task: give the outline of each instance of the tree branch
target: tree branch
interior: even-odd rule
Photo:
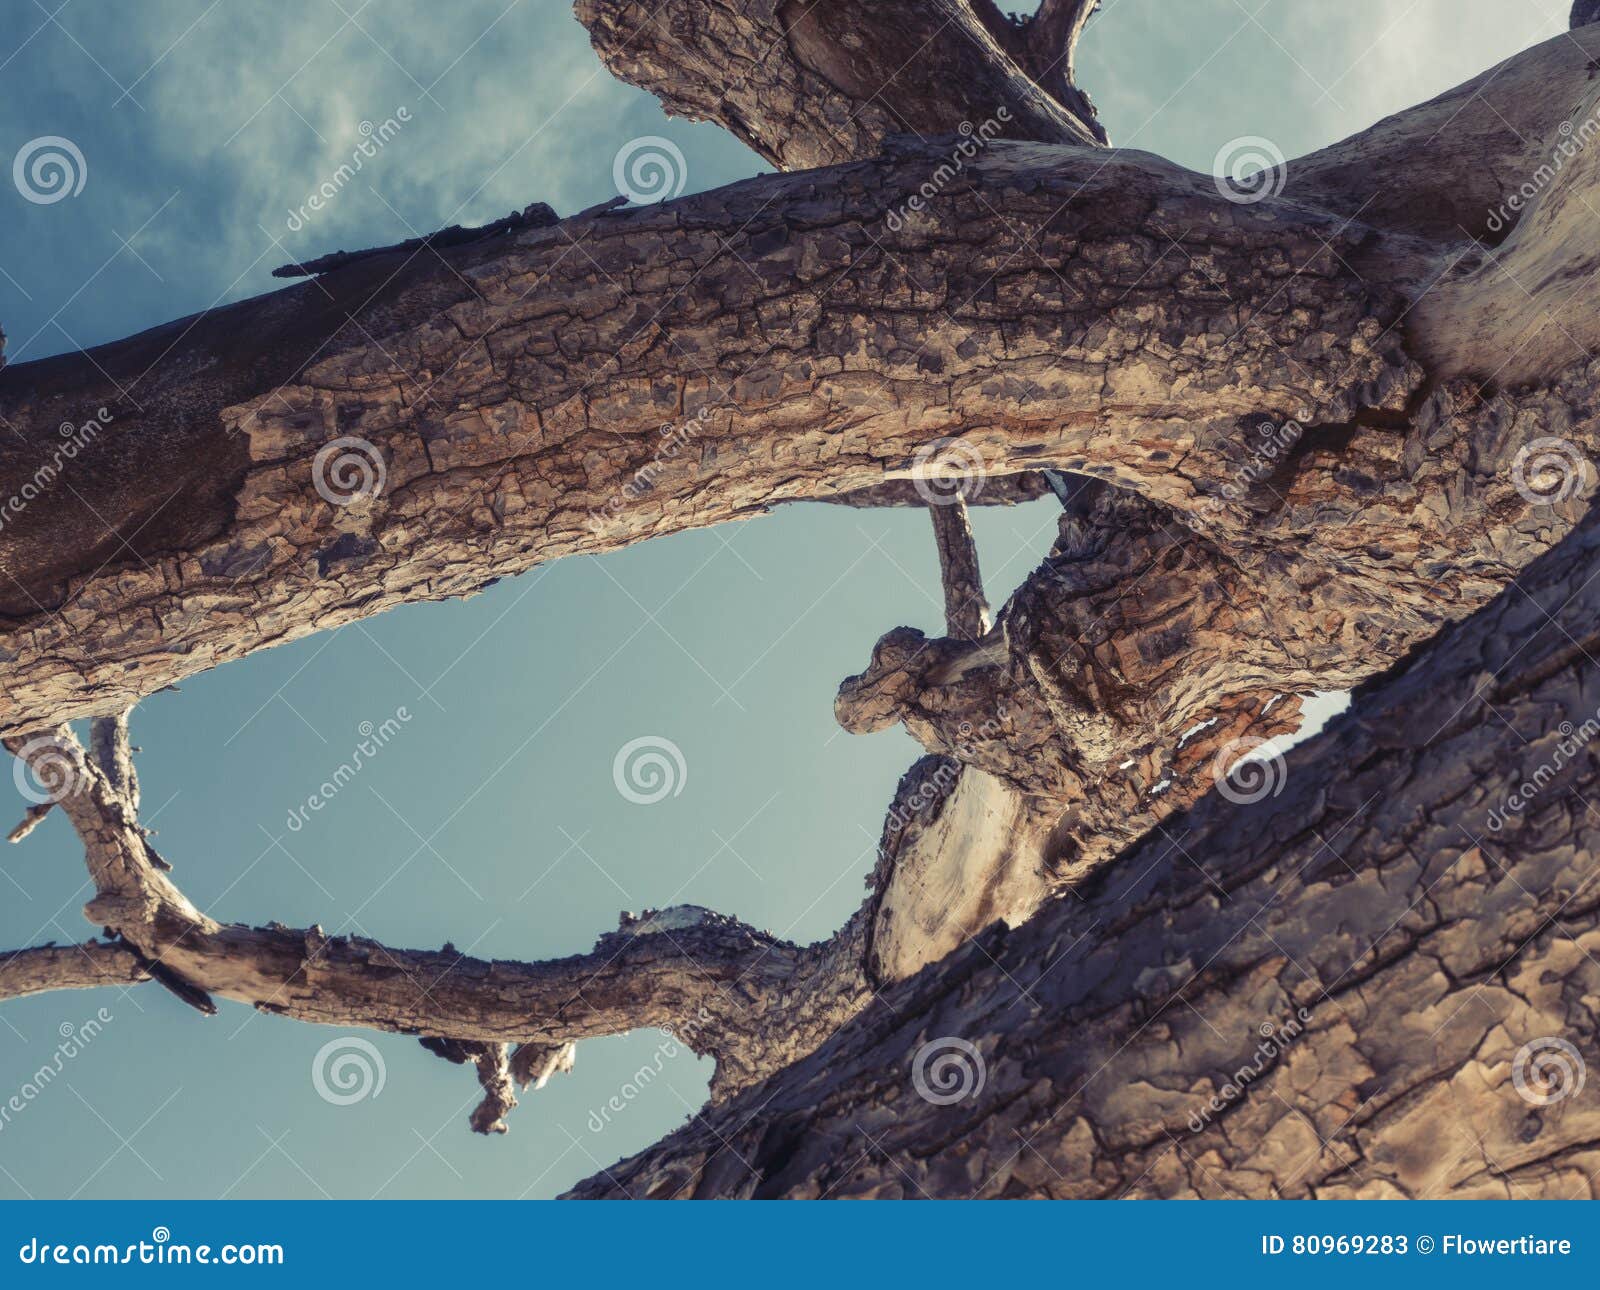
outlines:
[[[1525,185],[1533,182],[1568,136],[1555,132],[1565,113],[1575,129],[1593,116],[1591,66],[1600,54],[1600,27],[1565,34],[1518,53],[1444,94],[1391,116],[1352,137],[1287,163],[1277,179],[1287,197],[1348,215],[1393,232],[1408,232],[1443,243],[1478,241],[1493,247],[1502,243],[1526,206]],[[1463,267],[1476,267],[1477,248],[1472,248]]]
[[[1091,99],[1076,83],[1075,50],[1089,19],[1100,7],[1100,0],[1043,0],[1036,14],[1018,19],[1000,12],[993,0],[972,0],[982,22],[1030,78],[1090,129],[1099,143],[1108,142]]]
[[[131,946],[111,941],[89,941],[82,944],[66,946],[47,945],[0,953],[0,1000],[18,998],[54,990],[91,988],[108,985],[132,985],[151,979],[144,960]]]
[[[926,208],[931,225],[893,235],[874,222],[915,195],[928,174],[929,154],[806,177],[767,179],[674,205],[533,230],[401,265],[381,256],[293,289],[204,316],[164,342],[172,355],[152,368],[154,336],[0,372],[0,411],[31,446],[0,460],[0,489],[21,489],[70,408],[103,399],[113,413],[102,458],[79,456],[72,490],[26,510],[0,534],[9,685],[0,703],[0,730],[101,713],[228,658],[412,601],[462,594],[543,561],[911,475],[919,451],[940,438],[962,440],[997,475],[1053,464],[1096,472],[1188,508],[1230,482],[1224,444],[1245,414],[1289,416],[1308,406],[1336,425],[1370,404],[1398,410],[1418,380],[1393,332],[1415,257],[1360,226],[1262,205],[1241,210],[1203,183],[1145,158],[1110,165],[995,146]],[[631,264],[680,264],[688,288],[623,287]],[[104,526],[78,523],[80,504],[136,538],[134,554],[105,550]],[[955,261],[926,242],[933,227],[969,244]],[[181,461],[177,477],[123,461]],[[803,230],[789,222],[803,189],[811,213]],[[105,382],[131,387],[148,370],[133,406]],[[771,269],[755,289],[740,261]]]
[[[503,1134],[509,1130],[503,1117],[519,1104],[514,1093],[508,1045],[500,1043],[481,1043],[425,1038],[421,1040],[423,1048],[454,1063],[473,1065],[485,1096],[469,1117],[469,1124],[473,1131],[482,1135]]]
[[[0,982],[13,981],[12,994],[101,981],[117,971],[134,980],[155,979],[189,1005],[214,1013],[211,996],[231,999],[270,1013],[323,1024],[369,1027],[470,1046],[489,1095],[484,1123],[492,1128],[509,1106],[498,1101],[514,1067],[485,1049],[517,1043],[516,1078],[537,1084],[571,1065],[571,1041],[646,1027],[671,1028],[695,1051],[716,1058],[719,1093],[742,1087],[813,1047],[866,997],[858,935],[851,931],[807,951],[708,910],[685,906],[623,917],[619,931],[602,936],[590,954],[539,963],[479,960],[456,952],[395,949],[366,938],[327,935],[322,930],[220,923],[197,910],[150,858],[130,799],[113,782],[129,783],[125,718],[98,723],[96,743],[111,759],[87,755],[68,726],[5,742],[39,782],[54,785],[57,802],[79,834],[97,893],[83,912],[125,943],[99,950],[23,950]],[[813,985],[803,999],[791,997],[801,980]]]
[[[718,122],[768,161],[785,170],[801,170],[874,156],[896,134],[953,135],[992,122],[1006,138],[1093,146],[1106,137],[1081,96],[1061,99],[1034,81],[1011,56],[1010,25],[986,2],[976,8],[967,0],[877,0],[871,5],[839,0],[579,0],[574,8],[603,64],[619,78],[654,93],[670,114]]]
[[[32,804],[26,809],[23,818],[7,836],[7,841],[14,844],[22,842],[43,821],[53,807],[53,802]]]
[[[988,607],[978,563],[978,555],[964,500],[959,495],[929,503],[929,509],[938,551],[948,631],[953,638],[976,641],[989,630]]]

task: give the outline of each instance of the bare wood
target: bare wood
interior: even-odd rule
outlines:
[[[849,927],[833,940],[805,950],[708,910],[685,906],[623,917],[619,931],[600,937],[592,954],[538,963],[481,960],[455,952],[394,949],[370,939],[327,935],[323,930],[219,923],[197,910],[150,857],[136,814],[103,765],[86,753],[67,726],[7,743],[41,781],[58,787],[57,801],[81,838],[96,893],[84,915],[122,938],[139,967],[138,979],[155,979],[192,1006],[212,1012],[211,995],[242,1002],[267,1012],[323,1024],[367,1027],[415,1035],[453,1045],[519,1045],[518,1075],[538,1084],[571,1063],[571,1041],[650,1026],[674,1029],[694,1051],[716,1057],[719,1095],[745,1086],[814,1047],[867,998],[859,932]],[[489,1132],[506,1111],[497,1094],[511,1069],[502,1056],[479,1064],[482,1047],[469,1051],[486,1083]],[[30,993],[46,958],[27,950],[16,980]],[[47,965],[70,985],[85,971],[62,953]]]
[[[1393,202],[1360,198],[1448,117],[1463,119],[1431,170],[1442,187],[1471,164],[1548,145],[1557,115],[1526,88],[1572,90],[1579,111],[1595,107],[1569,48],[1532,50],[1478,83],[1325,152],[1284,197],[1236,204],[1210,181],[1147,157],[1085,152],[1092,109],[1075,101],[1070,57],[1092,4],[1048,2],[1028,25],[961,1],[794,6],[663,5],[631,78],[656,77],[786,165],[857,161],[827,173],[761,180],[647,212],[598,211],[570,222],[336,259],[324,279],[80,356],[6,370],[0,402],[29,447],[0,454],[0,487],[37,486],[40,456],[100,399],[106,409],[76,482],[140,547],[107,552],[54,496],[0,532],[0,649],[10,669],[0,725],[31,764],[59,760],[73,784],[58,800],[82,837],[98,893],[85,912],[122,936],[138,971],[205,1011],[213,994],[309,1020],[410,1032],[473,1063],[486,1093],[472,1126],[502,1132],[514,1085],[570,1066],[573,1039],[664,1025],[717,1058],[718,1101],[811,1054],[885,985],[921,971],[905,997],[931,1017],[974,958],[960,947],[990,919],[1020,923],[1055,882],[1080,880],[1204,794],[1225,745],[1292,727],[1296,692],[1360,680],[1479,606],[1573,525],[1583,496],[1529,509],[1506,478],[1520,449],[1550,433],[1600,449],[1600,371],[1586,356],[1598,324],[1577,290],[1600,260],[1584,211],[1600,170],[1571,165],[1488,254],[1468,247],[1418,188]],[[702,910],[647,913],[580,957],[551,964],[490,963],[283,928],[217,924],[183,898],[145,838],[124,713],[132,698],[215,662],[407,601],[461,593],[542,560],[744,515],[787,500],[891,497],[940,439],[972,448],[1001,479],[1050,466],[1106,482],[1064,517],[1056,549],[987,627],[969,529],[941,531],[949,636],[891,632],[840,695],[839,716],[854,730],[901,721],[934,753],[901,785],[867,906],[834,940],[802,950]],[[891,118],[970,127],[971,90],[1006,108],[1006,133],[1052,146],[992,143],[953,166],[948,143],[895,140]],[[980,989],[968,1015],[1059,1057],[1064,1035],[1126,1036],[1066,998],[1051,1034],[1000,1027]],[[1237,487],[1262,423],[1304,431],[1260,486]],[[918,22],[954,24],[930,58],[882,75]],[[1518,147],[1486,140],[1494,85],[1517,87]],[[1170,907],[1102,906],[1145,951]],[[23,731],[83,714],[96,717],[87,755],[63,726],[30,752]],[[707,53],[750,53],[765,34],[751,90]],[[838,1042],[882,1044],[876,1009]],[[583,4],[596,29],[638,5]],[[1201,950],[1227,921],[1185,931]],[[1460,198],[1505,194],[1498,174]],[[701,1162],[696,1187],[723,1186]]]
[[[469,1125],[474,1132],[484,1135],[503,1134],[509,1131],[504,1117],[519,1104],[513,1087],[512,1070],[508,1058],[509,1048],[507,1044],[425,1038],[421,1041],[424,1048],[456,1064],[471,1064],[485,1096],[469,1117]]]
[[[1050,462],[1104,470],[1178,503],[1221,483],[1221,462],[1190,450],[1247,411],[1288,414],[1310,400],[1335,419],[1353,414],[1357,395],[1400,359],[1394,339],[1368,354],[1356,323],[1398,318],[1403,300],[1373,294],[1337,265],[1321,240],[1376,279],[1403,275],[1365,231],[1229,206],[1205,183],[1144,161],[1089,166],[999,146],[941,197],[935,218],[973,244],[956,264],[907,228],[889,260],[873,248],[885,232],[859,220],[860,202],[883,212],[923,182],[926,158],[758,181],[668,207],[572,222],[446,253],[454,263],[373,261],[197,320],[129,405],[100,377],[132,383],[174,338],[150,335],[83,355],[10,366],[0,376],[0,412],[41,453],[71,408],[102,400],[116,412],[66,493],[29,508],[0,534],[10,684],[0,705],[0,729],[118,710],[140,695],[225,659],[410,601],[464,593],[535,563],[910,475],[918,449],[939,438],[963,439],[1000,473]],[[1193,355],[1168,354],[1143,311],[1188,312],[1172,293],[1203,255],[1255,318],[1234,335],[1225,297],[1195,302]],[[1136,289],[1084,258],[1069,284],[1045,268],[1121,217],[1128,229],[1112,238]],[[1018,300],[963,305],[1003,261],[1028,266],[1009,288]],[[135,555],[105,549],[103,525],[79,524],[77,497],[134,540]],[[0,486],[19,489],[37,465],[24,448],[6,449]],[[1311,332],[1308,304],[1282,291],[1292,272],[1319,254],[1325,261],[1299,273],[1305,296],[1327,297]],[[688,287],[637,278],[635,265],[681,265]],[[662,422],[682,424],[690,450],[662,455]],[[1175,250],[1168,237],[1215,218],[1217,230]],[[739,261],[770,265],[771,279],[755,288]],[[222,350],[255,347],[255,359],[219,365]],[[813,227],[793,230],[788,212],[805,202]],[[178,374],[200,369],[224,386],[209,390]],[[275,353],[287,331],[300,357]]]
[[[1523,186],[1535,180],[1565,136],[1552,131],[1563,120],[1577,131],[1593,114],[1590,66],[1600,52],[1600,29],[1585,29],[1562,35],[1518,53],[1451,90],[1380,121],[1352,137],[1288,162],[1281,179],[1284,196],[1326,209],[1333,209],[1396,232],[1408,231],[1435,241],[1460,243],[1475,238],[1494,248],[1518,222],[1517,206],[1526,207]]]

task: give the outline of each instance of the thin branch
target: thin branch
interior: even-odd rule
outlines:
[[[95,756],[88,755],[68,726],[6,741],[40,782],[53,786],[58,804],[78,832],[97,893],[83,912],[121,941],[98,951],[95,972],[36,950],[15,970],[12,990],[0,983],[0,996],[95,982],[113,968],[130,980],[154,979],[191,1007],[212,1014],[215,995],[300,1020],[413,1034],[471,1056],[487,1094],[480,1131],[494,1131],[513,1102],[512,1079],[537,1084],[572,1065],[572,1040],[650,1027],[687,1031],[694,1051],[732,1062],[741,1079],[760,1059],[740,1046],[771,1020],[768,1005],[791,989],[797,969],[817,957],[727,917],[691,905],[623,917],[618,931],[601,936],[592,953],[538,964],[470,958],[447,944],[441,952],[397,949],[366,938],[329,936],[319,926],[304,930],[219,923],[192,906],[150,854],[129,797],[112,781],[134,785],[125,717],[96,722]],[[505,1045],[520,1044],[514,1069]]]
[[[518,1086],[524,1088],[542,1089],[552,1076],[571,1072],[575,1063],[575,1045],[569,1042],[558,1044],[526,1043],[518,1046],[510,1055],[510,1071]]]
[[[7,836],[7,841],[14,844],[21,842],[42,823],[54,806],[54,802],[46,802],[28,807],[23,818]]]
[[[1070,85],[1074,81],[1076,48],[1089,19],[1100,7],[1100,0],[1044,0],[1038,11],[1027,25],[1027,35],[1041,66],[1058,71]]]
[[[81,944],[62,946],[46,945],[0,953],[0,1001],[56,990],[136,984],[150,979],[145,960],[131,947],[118,941],[88,941]]]
[[[928,504],[940,562],[948,634],[953,638],[975,641],[984,636],[990,627],[989,608],[982,583],[977,550],[965,502],[958,494]]]

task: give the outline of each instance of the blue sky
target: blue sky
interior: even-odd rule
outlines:
[[[626,909],[693,901],[804,941],[827,936],[858,906],[892,785],[919,751],[901,731],[857,739],[836,730],[831,695],[892,626],[940,626],[936,562],[925,514],[809,507],[534,571],[467,602],[414,607],[249,658],[145,702],[134,716],[147,815],[189,896],[216,917],[362,932],[393,943],[528,959],[582,952]],[[613,195],[612,157],[634,137],[665,134],[686,156],[690,192],[759,173],[764,164],[715,127],[665,121],[654,100],[606,74],[565,4],[547,0],[285,0],[268,6],[239,0],[0,0],[0,155],[47,134],[72,140],[88,169],[79,195],[42,205],[0,186],[8,236],[0,246],[0,313],[14,362],[92,345],[271,287],[276,264],[493,218],[540,199],[568,214]],[[56,1082],[0,1128],[0,1196],[545,1196],[658,1138],[701,1103],[709,1068],[652,1032],[582,1044],[575,1073],[524,1099],[502,1139],[467,1132],[475,1081],[402,1038],[370,1034],[386,1073],[381,1094],[341,1107],[318,1097],[310,1074],[319,1049],[342,1034],[227,1006],[209,1021],[146,989],[45,996],[0,1007],[0,1102],[54,1056],[64,1027],[112,1015]],[[1353,0],[1338,7],[1302,0],[1112,0],[1090,28],[1078,62],[1114,139],[1206,170],[1228,139],[1265,134],[1291,157],[1350,133],[1565,27],[1566,0]],[[70,830],[57,818],[0,856],[0,946],[85,937],[83,865]],[[1051,503],[977,516],[986,576],[996,604],[1028,573],[1054,535]],[[623,800],[611,778],[616,751],[648,734],[673,740],[688,767],[680,793],[648,807]],[[363,736],[403,708],[410,718],[359,778],[297,831],[287,820]],[[289,216],[376,125],[405,108],[410,120],[328,205],[291,232]],[[663,1072],[596,1133],[592,1116],[638,1069]]]

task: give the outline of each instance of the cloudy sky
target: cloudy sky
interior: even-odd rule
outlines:
[[[688,901],[721,909],[799,941],[827,936],[856,908],[893,783],[919,752],[901,732],[852,739],[832,723],[831,694],[890,627],[940,625],[935,558],[924,515],[810,508],[536,571],[466,603],[414,607],[242,661],[146,702],[135,715],[146,807],[190,897],[218,917],[361,932],[402,944],[527,959],[582,952],[626,910]],[[46,205],[0,187],[8,236],[0,246],[0,314],[15,362],[95,344],[271,287],[274,265],[499,216],[539,199],[568,214],[614,194],[612,159],[633,138],[667,135],[686,156],[690,191],[757,174],[761,162],[715,127],[666,121],[651,98],[612,80],[557,0],[140,0],[7,0],[0,38],[0,154],[10,158],[41,136],[67,138],[84,160],[81,193]],[[383,1090],[346,1106],[318,1097],[312,1068],[336,1033],[227,1006],[209,1022],[149,990],[36,997],[0,1009],[0,1103],[55,1055],[63,1031],[105,1011],[113,1018],[25,1111],[0,1124],[0,1196],[546,1196],[652,1141],[700,1104],[708,1068],[649,1033],[584,1044],[575,1073],[524,1100],[505,1139],[467,1133],[474,1080],[398,1037],[373,1036]],[[1241,135],[1267,136],[1290,157],[1355,131],[1564,28],[1567,0],[1110,0],[1087,34],[1079,65],[1114,140],[1208,171],[1220,147]],[[66,825],[56,818],[0,860],[0,945],[83,938],[81,858]],[[986,576],[997,604],[1043,554],[1055,529],[1050,505],[978,516]],[[646,734],[670,738],[685,755],[681,792],[649,807],[622,800],[611,777],[617,750]],[[361,778],[298,829],[288,819],[373,725],[405,710],[400,730]],[[394,118],[400,129],[321,213],[293,214],[374,128]],[[641,1067],[662,1072],[596,1130],[597,1112]]]

